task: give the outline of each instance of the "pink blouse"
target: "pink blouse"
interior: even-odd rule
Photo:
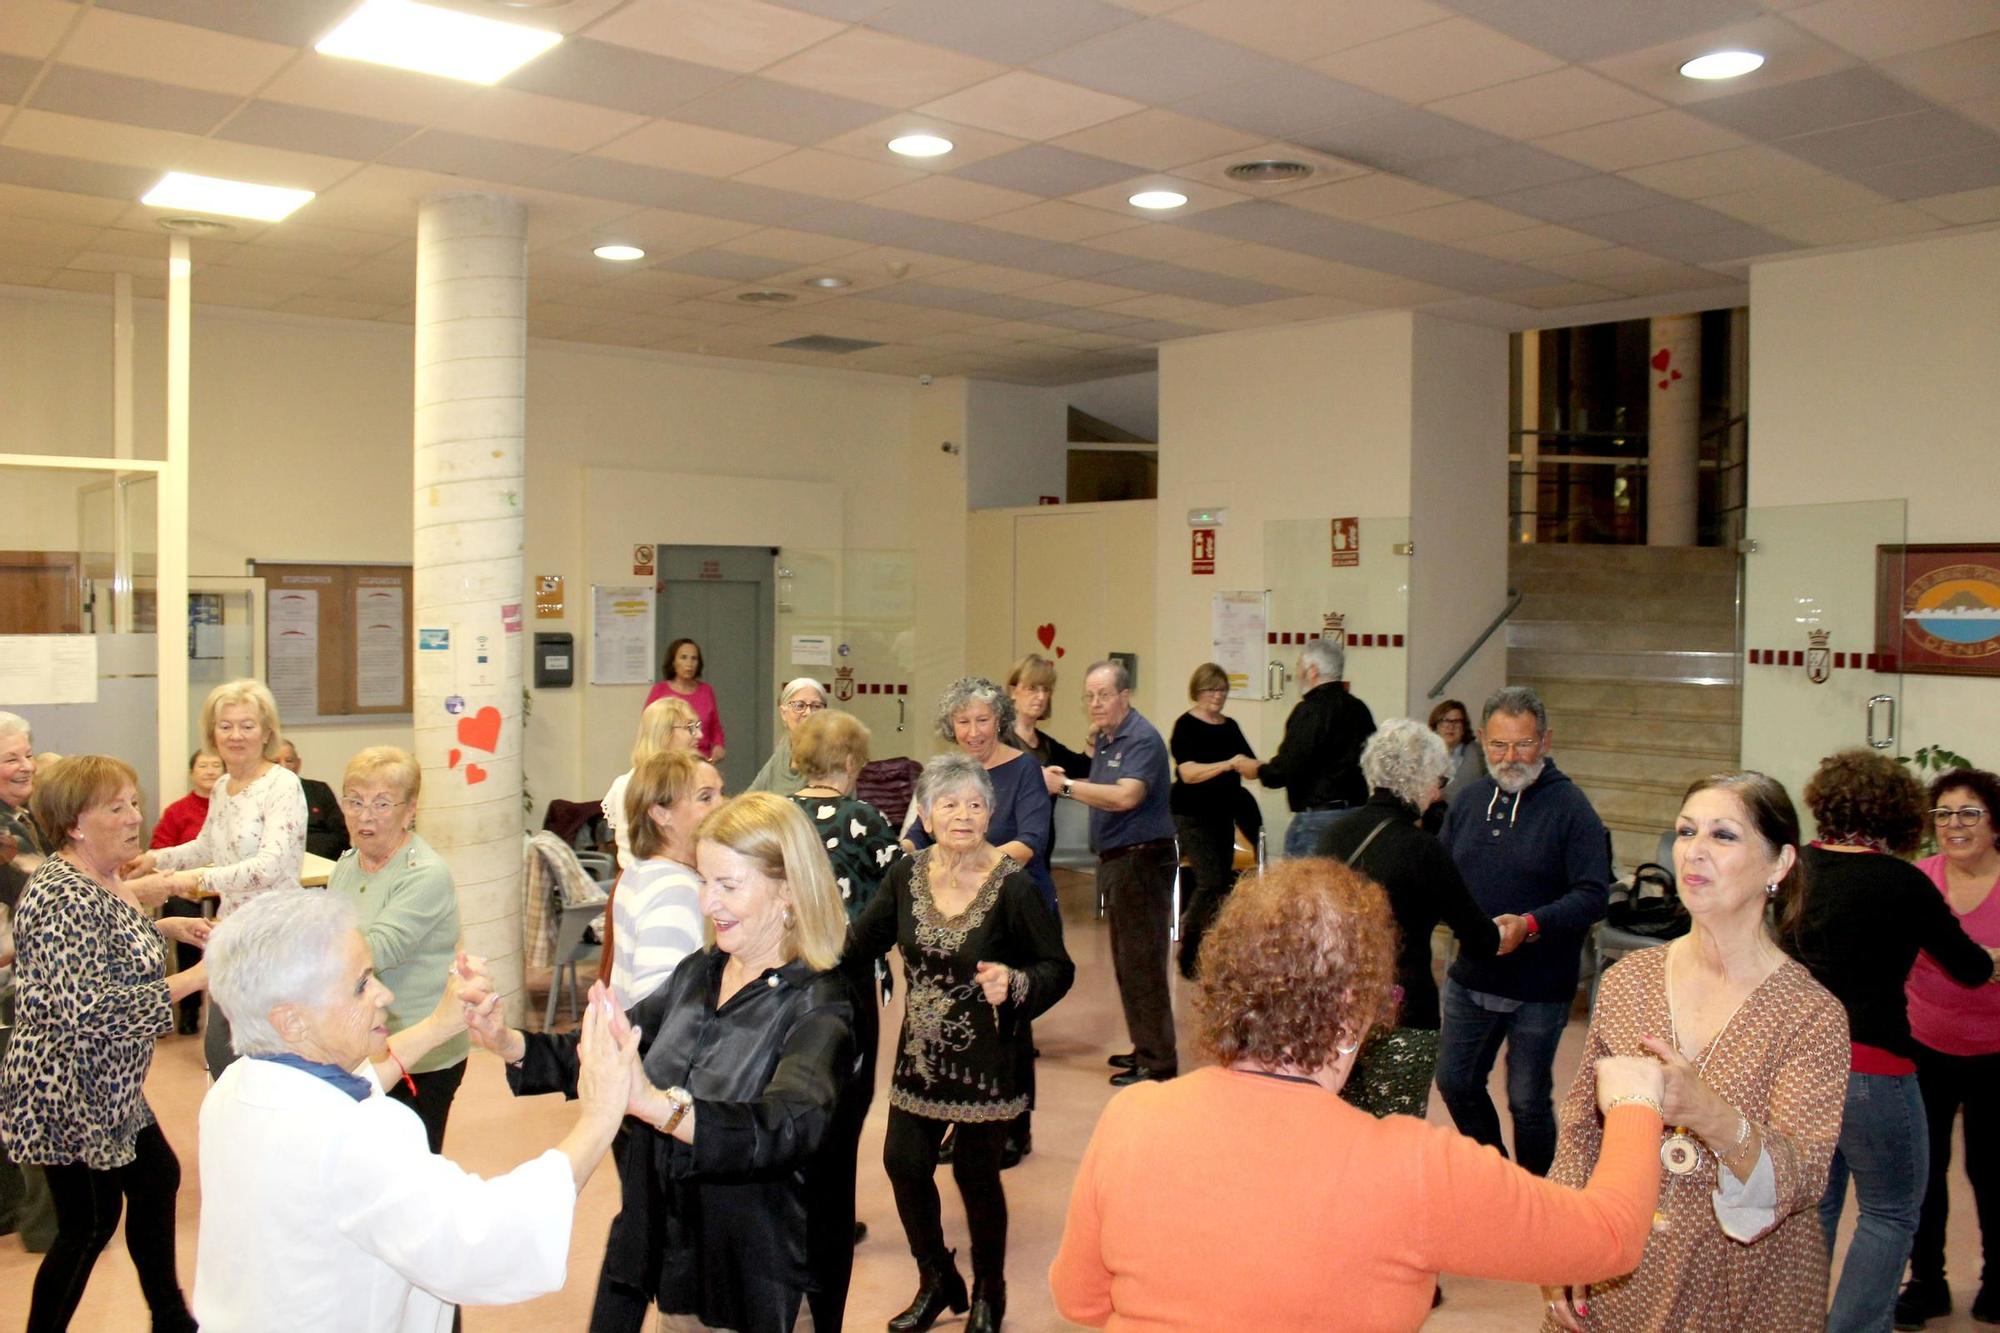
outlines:
[[[652,687],[642,708],[659,699],[671,696],[681,699],[692,709],[703,730],[697,748],[703,758],[709,758],[715,749],[724,745],[724,731],[715,694],[711,686],[706,681],[698,681],[692,693],[683,693],[665,681],[659,681]]]
[[[1908,1012],[1913,1036],[1923,1045],[1941,1053],[1958,1056],[1973,1056],[2000,1053],[2000,985],[1965,986],[1953,980],[1926,954],[1919,954],[1907,981]],[[2000,881],[1970,913],[1956,914],[1964,931],[1974,942],[1987,947],[2000,946]],[[1948,898],[1945,856],[1939,853],[1915,863]]]
[[[219,895],[218,918],[225,917],[255,895],[272,889],[299,888],[305,845],[307,805],[299,778],[283,766],[275,764],[238,794],[228,794],[229,778],[219,779],[211,794],[207,817],[194,841],[158,850],[154,853],[156,868],[165,872],[210,867],[205,876],[207,887]]]

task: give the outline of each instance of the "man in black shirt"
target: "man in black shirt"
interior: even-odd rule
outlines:
[[[1344,646],[1339,637],[1324,637],[1308,642],[1301,653],[1297,671],[1305,692],[1288,719],[1278,752],[1260,764],[1252,760],[1239,769],[1246,777],[1257,777],[1267,788],[1285,788],[1292,817],[1285,834],[1284,855],[1289,858],[1313,855],[1325,831],[1347,810],[1365,802],[1369,791],[1358,764],[1361,751],[1376,725],[1367,705],[1349,693],[1343,682]]]
[[[296,747],[288,740],[281,743],[279,762],[300,778],[308,809],[306,851],[329,860],[337,860],[350,844],[345,818],[334,790],[322,781],[306,778],[301,774],[302,762]]]

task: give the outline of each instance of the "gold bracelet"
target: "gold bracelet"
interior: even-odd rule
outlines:
[[[1605,1107],[1605,1114],[1624,1105],[1640,1105],[1649,1109],[1665,1120],[1662,1103],[1652,1098],[1641,1094],[1628,1094],[1612,1098]]]

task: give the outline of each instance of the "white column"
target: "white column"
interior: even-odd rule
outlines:
[[[415,745],[424,774],[419,831],[449,862],[458,892],[466,950],[488,958],[513,1022],[524,1010],[521,931],[522,833],[523,823],[521,621],[523,579],[526,295],[525,207],[517,200],[478,194],[450,194],[426,199],[419,216],[415,345],[413,628],[419,636],[413,687]],[[426,631],[448,630],[449,652],[425,647]],[[497,736],[486,735],[487,709],[499,713]]]
[[[188,579],[191,322],[191,264],[187,237],[176,235],[170,238],[167,291],[165,460],[157,484],[156,629],[158,792],[162,806],[170,793],[181,791],[186,781],[183,756],[189,740],[187,617]],[[131,632],[129,624],[119,624],[119,633]]]
[[[1684,314],[1651,319],[1649,442],[1647,478],[1647,529],[1649,545],[1690,546],[1697,544],[1700,404],[1700,314]]]

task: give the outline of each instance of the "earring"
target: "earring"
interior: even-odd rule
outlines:
[[[1345,1056],[1352,1055],[1359,1049],[1359,1042],[1352,1042],[1350,1043],[1340,1043],[1336,1045],[1336,1052],[1340,1055]]]
[[[1774,881],[1767,884],[1765,891],[1768,899],[1775,899],[1779,886],[1777,882]]]
[[[793,921],[793,915],[789,906],[783,907],[782,920],[782,924],[784,928],[788,930],[792,927]]]

